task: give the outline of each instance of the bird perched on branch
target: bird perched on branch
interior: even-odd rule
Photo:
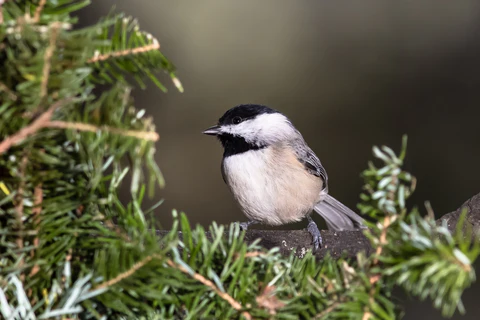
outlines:
[[[224,181],[229,187],[244,213],[249,220],[240,224],[245,231],[250,224],[259,223],[275,226],[308,219],[308,230],[313,238],[314,249],[317,250],[322,243],[320,231],[310,215],[313,210],[324,218],[330,230],[351,230],[364,228],[363,219],[347,207],[328,194],[328,176],[320,161],[313,151],[309,148],[301,134],[287,117],[275,110],[265,106],[253,104],[243,104],[230,109],[219,119],[218,124],[205,130],[204,134],[216,136],[223,145],[224,151],[221,170]]]

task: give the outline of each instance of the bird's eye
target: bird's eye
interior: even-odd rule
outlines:
[[[235,116],[232,120],[233,124],[238,124],[242,122],[243,120],[241,117],[237,116]]]

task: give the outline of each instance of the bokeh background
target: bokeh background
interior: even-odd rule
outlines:
[[[438,216],[456,209],[467,199],[480,191],[480,0],[370,1],[290,1],[286,0],[242,1],[205,0],[201,1],[119,0],[96,1],[80,13],[81,24],[86,25],[109,13],[113,7],[139,19],[142,27],[160,40],[162,50],[178,67],[178,75],[186,89],[184,93],[177,92],[167,76],[161,77],[170,89],[166,95],[152,85],[146,90],[135,89],[136,104],[154,117],[161,139],[158,143],[157,159],[168,183],[150,203],[164,197],[165,202],[155,214],[162,227],[170,228],[172,208],[187,212],[192,223],[207,225],[213,221],[223,224],[243,219],[220,175],[221,146],[215,139],[201,134],[202,130],[215,123],[226,110],[240,103],[260,103],[276,108],[290,117],[325,166],[329,175],[331,194],[354,209],[363,183],[359,175],[371,158],[371,146],[385,144],[399,151],[402,133],[409,136],[407,169],[418,177],[418,189],[409,204],[423,207],[424,200],[430,200]],[[437,319],[441,316],[428,305],[409,299],[405,319]],[[464,300],[468,313],[463,319],[478,319],[479,304],[475,302],[480,289],[479,284],[465,293]],[[303,228],[302,224],[288,228]]]

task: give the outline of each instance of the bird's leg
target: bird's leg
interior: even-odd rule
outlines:
[[[323,244],[323,240],[322,239],[321,234],[316,224],[313,220],[309,214],[307,217],[308,221],[308,225],[307,228],[308,232],[312,235],[313,241],[314,250],[312,251],[317,251],[322,244]]]
[[[240,223],[239,221],[240,230],[244,230],[244,231],[248,230],[248,227],[253,224],[257,224],[259,222],[255,220],[250,220],[246,222],[242,222]]]

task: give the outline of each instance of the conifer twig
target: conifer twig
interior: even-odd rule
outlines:
[[[246,258],[250,258],[257,257],[265,256],[265,253],[258,251],[253,251],[245,253],[244,257]],[[240,257],[240,255],[241,254],[237,253],[235,255],[236,258]]]
[[[116,51],[100,55],[98,50],[97,52],[96,50],[94,57],[90,58],[87,62],[92,63],[106,60],[110,58],[120,57],[133,54],[137,54],[159,49],[160,48],[160,44],[157,39],[153,38],[153,43],[151,44],[140,47],[118,51]]]
[[[39,4],[36,9],[34,15],[33,21],[36,23],[38,23],[40,20],[40,16],[43,9],[46,3],[46,0],[40,0]]]
[[[156,255],[152,255],[146,257],[142,260],[134,264],[131,268],[124,272],[119,274],[114,278],[102,283],[94,288],[94,290],[100,289],[107,288],[129,277],[135,273],[137,271],[144,266],[154,258],[158,258],[160,257]]]
[[[50,120],[55,110],[65,103],[71,99],[66,99],[55,102],[52,106],[29,125],[23,128],[13,135],[7,137],[2,141],[0,143],[0,154],[2,154],[14,145],[22,141],[26,138],[35,133],[39,130],[45,127]]]
[[[104,131],[125,136],[133,137],[144,140],[152,141],[156,141],[160,138],[157,132],[149,131],[122,130],[122,129],[112,127],[104,126],[99,127],[91,124],[75,122],[55,121],[49,121],[46,125],[46,127],[54,128],[71,129],[82,131],[89,131],[91,132]]]
[[[387,243],[386,242],[387,231],[391,223],[391,218],[388,214],[383,221],[383,226],[381,234],[380,234],[378,247],[376,248],[375,257],[373,261],[374,265],[378,264],[379,261],[378,256],[380,256],[383,250],[383,246]]]
[[[23,221],[24,201],[23,197],[24,195],[26,180],[25,174],[28,158],[26,152],[21,160],[19,170],[19,179],[20,177],[19,185],[17,191],[16,198],[15,211],[16,223],[16,227],[18,230],[18,236],[16,240],[16,245],[19,250],[24,249],[23,236]],[[19,264],[20,269],[23,265],[23,258],[21,258]],[[21,272],[20,278],[23,280],[24,275]]]
[[[186,269],[182,266],[175,263],[171,260],[167,258],[167,264],[172,267],[181,271],[186,274],[190,275],[194,279],[198,281],[212,289],[215,293],[230,304],[235,310],[240,311],[243,309],[242,305],[238,302],[226,292],[222,292],[213,282],[207,279],[201,275],[195,272],[192,274]],[[242,311],[242,315],[248,320],[252,319],[251,315],[246,311]]]
[[[40,90],[40,99],[44,98],[47,94],[47,88],[49,76],[51,65],[51,61],[54,51],[56,47],[56,42],[61,24],[61,23],[57,21],[52,23],[51,28],[51,34],[49,44],[45,52],[44,59],[44,64],[42,72],[42,80]],[[37,6],[37,10],[42,6],[41,2],[38,8]]]
[[[5,1],[6,0],[0,0],[0,24],[3,24],[3,11],[2,6]]]
[[[23,237],[22,233],[23,225],[23,215],[24,203],[23,199],[25,184],[25,174],[27,162],[28,158],[27,158],[26,154],[22,157],[19,169],[19,176],[20,180],[18,190],[17,190],[15,210],[16,214],[17,226],[19,233],[17,240],[17,244],[18,248],[23,249]]]
[[[70,99],[64,99],[56,102],[45,112],[29,125],[23,128],[12,136],[9,136],[0,142],[0,155],[14,145],[20,142],[29,136],[35,134],[38,130],[49,127],[50,128],[75,129],[81,131],[85,131],[96,132],[100,130],[106,131],[115,134],[132,137],[144,140],[153,141],[157,141],[159,137],[158,133],[151,131],[122,130],[122,129],[105,126],[98,127],[90,124],[70,122],[60,121],[50,121],[54,111]]]
[[[41,212],[42,210],[43,194],[42,183],[39,183],[34,189],[34,207],[32,210],[34,224],[35,224],[37,232],[39,231],[40,217]],[[33,241],[33,244],[34,248],[31,252],[31,256],[34,257],[35,253],[36,252],[34,250],[38,247],[39,243],[38,232]],[[29,276],[33,276],[34,275],[39,271],[39,267],[38,264],[35,264],[32,269],[29,275]]]
[[[378,265],[380,255],[382,254],[383,248],[387,243],[387,232],[390,226],[395,220],[396,216],[392,213],[387,211],[387,213],[382,223],[382,230],[378,239],[378,246],[377,246],[372,264],[373,266]],[[381,279],[381,275],[377,274],[374,274],[369,277],[369,281],[371,286],[369,294],[369,300],[372,304],[374,300],[375,290],[375,284]],[[393,201],[395,198],[395,185],[398,183],[398,179],[397,175],[394,175],[390,183],[393,187],[388,194],[388,198]],[[362,320],[368,320],[372,315],[368,306],[366,306]]]
[[[170,259],[167,259],[166,262],[169,266],[178,270],[190,276],[194,279],[209,287],[211,289],[219,296],[230,304],[235,310],[240,311],[243,309],[242,305],[234,299],[227,293],[222,291],[211,281],[207,279],[201,275],[195,272],[192,274],[186,269],[182,266],[177,264]],[[106,288],[111,286],[129,277],[141,268],[154,259],[162,259],[161,255],[155,254],[147,257],[133,265],[130,269],[118,275],[114,278],[102,283],[94,288],[94,290]],[[251,315],[247,312],[243,310],[242,315],[248,320],[252,319]]]

